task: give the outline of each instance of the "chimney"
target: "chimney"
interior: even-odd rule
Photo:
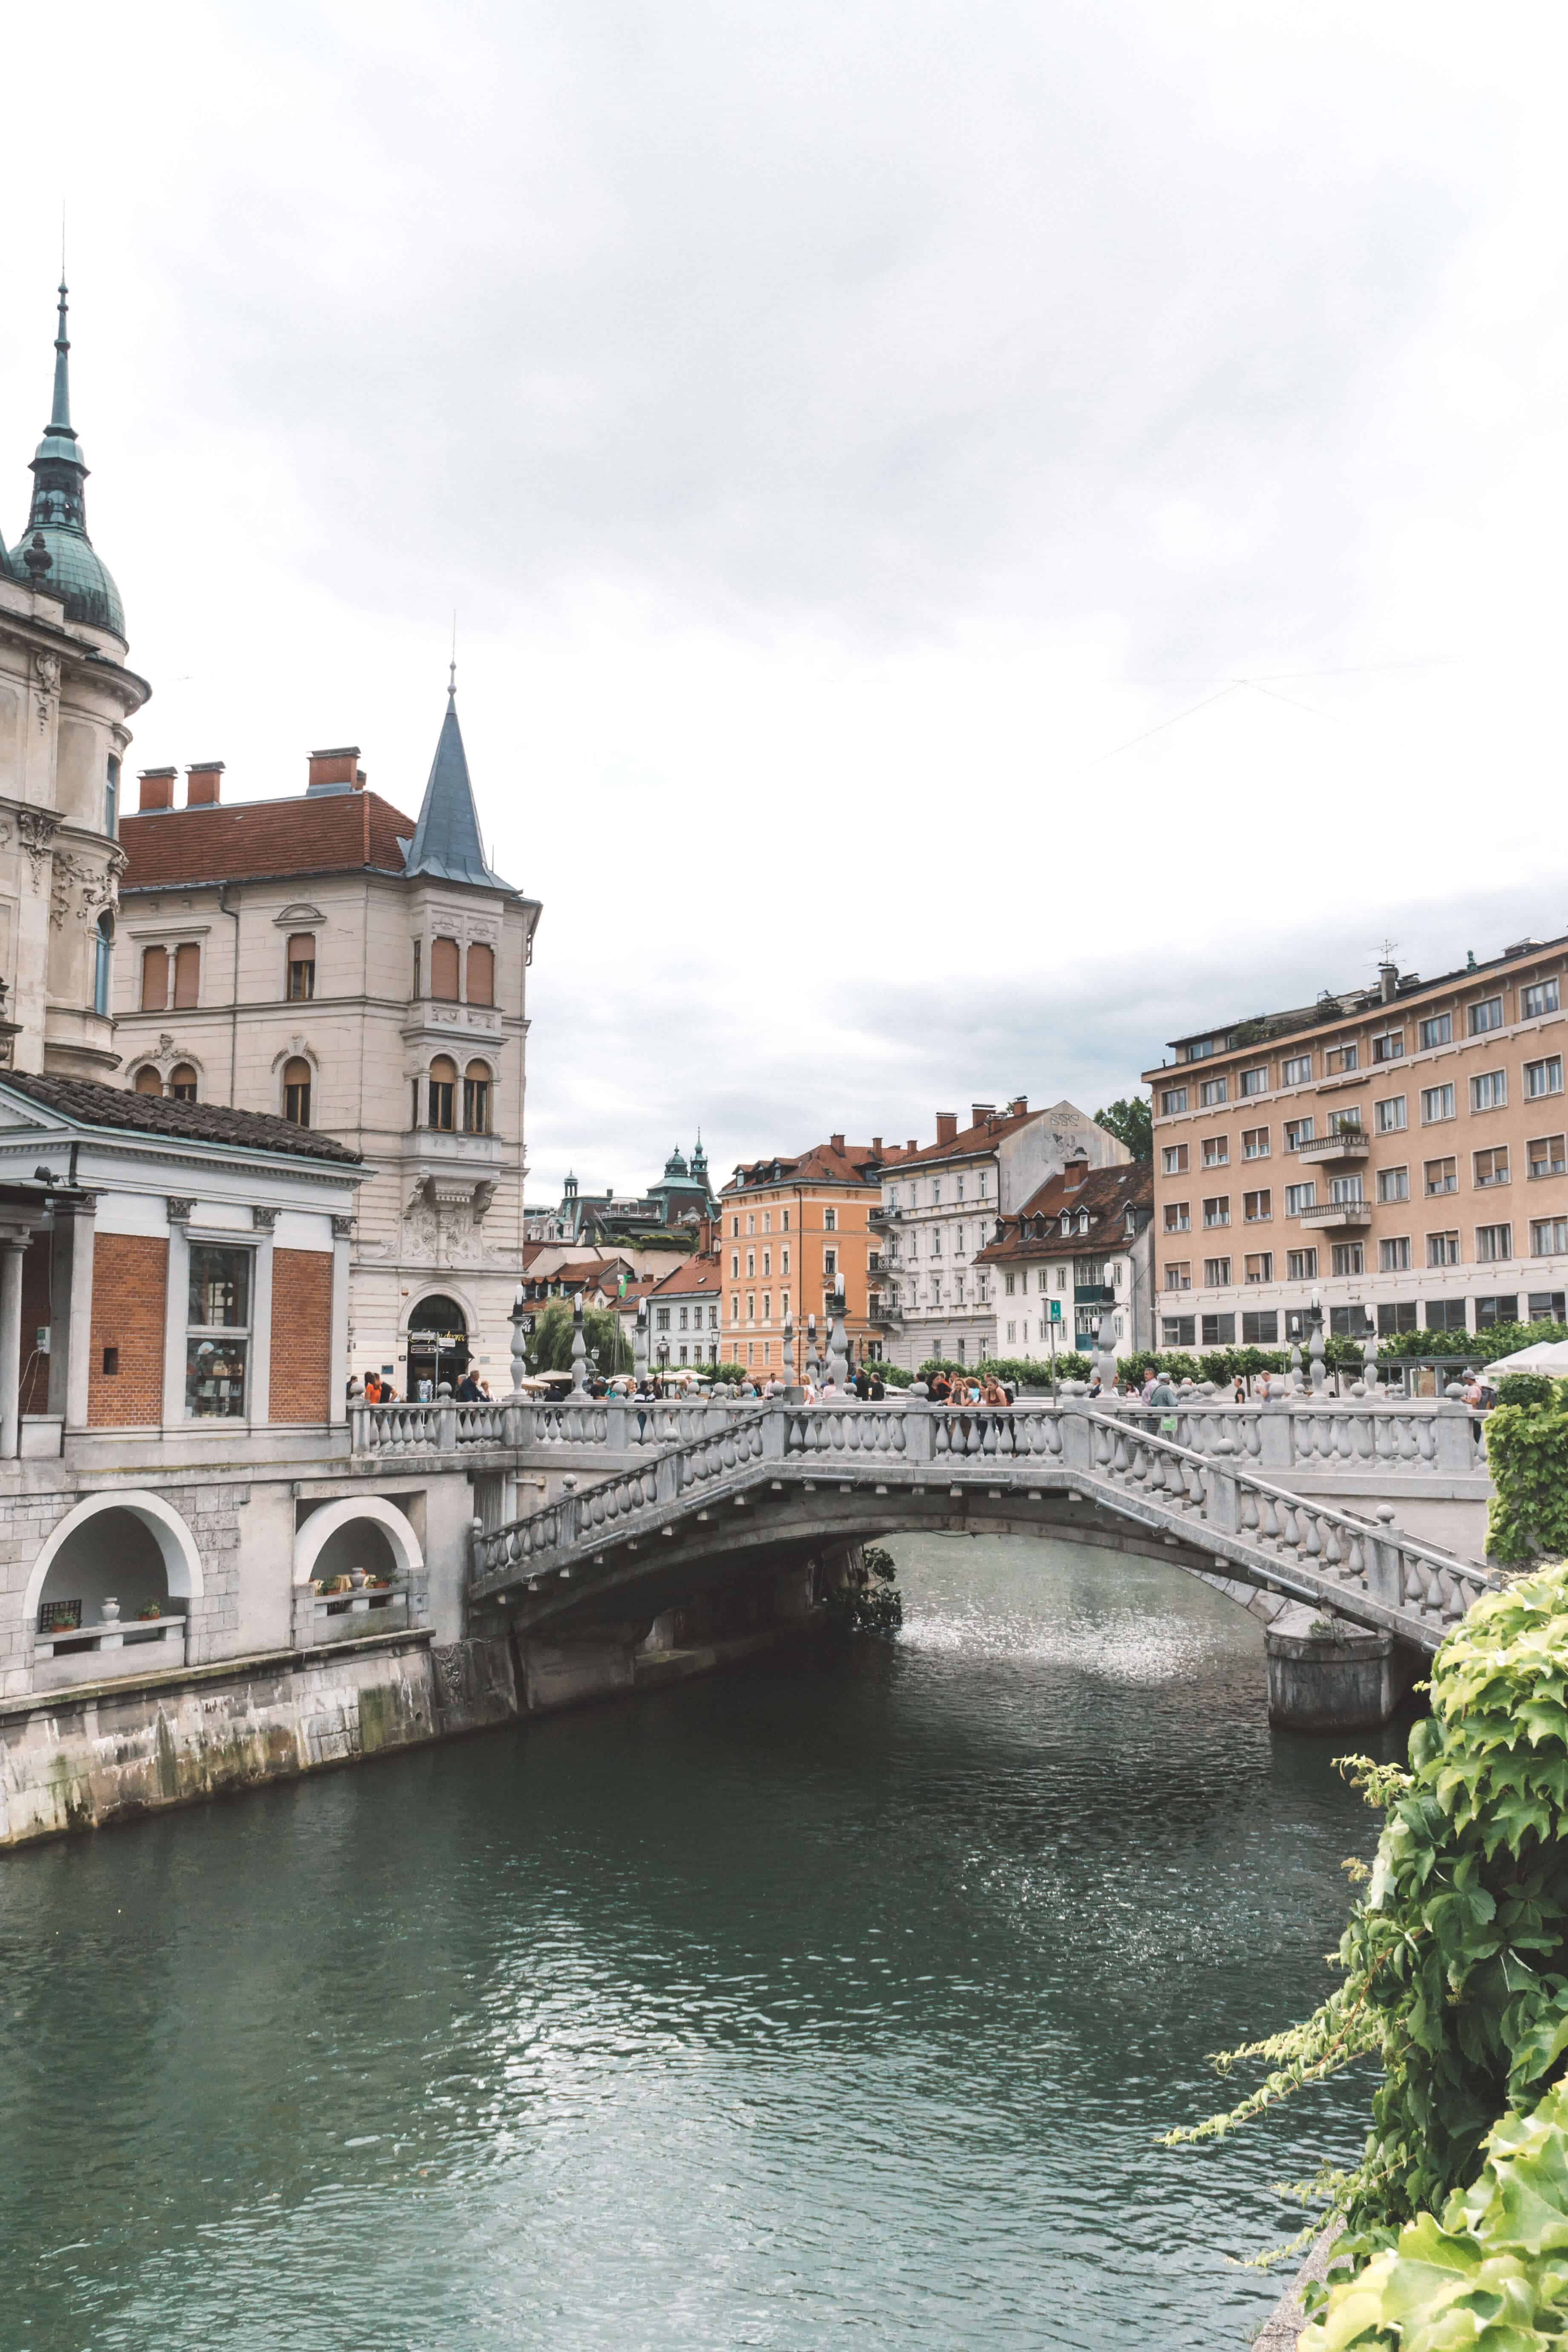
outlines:
[[[174,785],[177,771],[174,766],[139,772],[140,791],[139,812],[172,810],[174,803]]]
[[[1026,1116],[1028,1107],[1026,1096],[1020,1095],[1013,1099],[1009,1106],[1009,1116]]]
[[[1397,965],[1390,961],[1385,961],[1379,964],[1380,991],[1381,1001],[1385,1004],[1393,1002],[1395,996],[1399,976]]]
[[[908,1139],[905,1149],[907,1153],[912,1155],[918,1149],[917,1139],[912,1138]]]
[[[873,1156],[879,1160],[883,1157],[883,1142],[881,1138],[873,1136],[871,1147]]]
[[[835,1133],[830,1138],[830,1148],[841,1152],[845,1148],[845,1137],[843,1133]]]
[[[956,1140],[957,1128],[957,1114],[938,1111],[936,1115],[936,1140],[939,1147],[952,1144]]]
[[[988,1103],[973,1103],[972,1107],[972,1125],[978,1128],[994,1115],[994,1105]]]
[[[209,761],[189,765],[186,771],[187,781],[186,807],[217,804],[220,800],[221,780],[226,763],[221,761]]]
[[[360,747],[349,746],[313,751],[309,754],[308,793],[321,796],[364,788],[366,779],[358,763]]]

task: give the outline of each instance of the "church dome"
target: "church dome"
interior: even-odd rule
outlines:
[[[125,642],[124,610],[113,578],[93,548],[86,529],[84,487],[88,472],[69,416],[66,289],[62,283],[59,292],[53,410],[31,466],[35,486],[26,526],[8,562],[13,578],[62,596],[67,617],[110,633]]]

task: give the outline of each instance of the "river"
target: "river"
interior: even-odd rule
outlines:
[[[1374,1823],[1331,1769],[1331,1746],[1268,1732],[1255,1621],[1174,1568],[1033,1540],[925,1538],[899,1546],[908,1622],[899,1643],[756,1670],[20,1853],[0,1864],[0,2298],[6,2352],[1238,2352],[1282,2283],[1226,2263],[1290,2234],[1298,2219],[1269,2185],[1359,2150],[1370,2084],[1334,2084],[1215,2147],[1164,2152],[1155,2134],[1219,2104],[1204,2053],[1300,2015],[1332,1981],[1321,1960],[1343,1924],[1342,1856],[1371,1850]]]

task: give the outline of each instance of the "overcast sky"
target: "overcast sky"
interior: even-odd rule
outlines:
[[[125,597],[133,662],[153,683],[132,765],[224,757],[230,798],[298,792],[309,746],[358,741],[374,786],[413,813],[433,755],[455,607],[463,729],[495,862],[544,905],[530,995],[529,1197],[553,1198],[569,1163],[587,1186],[644,1184],[700,1123],[715,1166],[846,1131],[931,1140],[934,1111],[1016,1094],[1097,1106],[1129,1091],[1171,1035],[1369,978],[1383,939],[1426,972],[1568,927],[1563,782],[1568,216],[1560,8],[1248,0],[693,0],[105,7],[7,14],[6,234],[0,247],[0,530],[15,544],[47,400],[60,200],[68,200],[76,419],[90,466],[89,525]]]

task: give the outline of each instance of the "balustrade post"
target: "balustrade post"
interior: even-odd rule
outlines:
[[[902,1417],[906,1441],[905,1449],[906,1459],[912,1463],[930,1463],[934,1457],[934,1410],[929,1403],[923,1402],[905,1408]]]
[[[1091,1470],[1093,1466],[1093,1428],[1089,1417],[1089,1409],[1083,1400],[1064,1398],[1061,1408],[1062,1459],[1065,1467]]]
[[[1369,1597],[1387,1608],[1399,1609],[1403,1598],[1399,1545],[1387,1537],[1395,1518],[1393,1507],[1384,1504],[1376,1510],[1380,1532],[1368,1534],[1364,1540],[1366,1558],[1366,1581]]]
[[[426,1415],[426,1433],[433,1437],[437,1447],[442,1450],[455,1450],[458,1441],[458,1415],[456,1406],[447,1398],[435,1411]]]
[[[1462,1472],[1474,1469],[1477,1448],[1471,1428],[1469,1409],[1460,1399],[1446,1398],[1438,1405],[1434,1418],[1436,1451],[1434,1466],[1437,1469]]]
[[[1289,1469],[1294,1463],[1294,1425],[1289,1401],[1283,1395],[1278,1399],[1271,1397],[1259,1410],[1259,1467],[1268,1471]]]
[[[763,1459],[783,1460],[786,1450],[788,1406],[783,1400],[773,1400],[766,1407],[762,1427]]]
[[[608,1448],[616,1452],[627,1450],[630,1442],[627,1409],[623,1402],[610,1401],[605,1403],[605,1442]]]
[[[1229,1451],[1229,1440],[1218,1440],[1208,1462],[1205,1518],[1210,1527],[1223,1532],[1238,1533],[1240,1529],[1240,1489],[1235,1471],[1222,1456]]]
[[[655,1500],[660,1504],[676,1501],[680,1490],[680,1456],[674,1451],[658,1455],[655,1465]]]

